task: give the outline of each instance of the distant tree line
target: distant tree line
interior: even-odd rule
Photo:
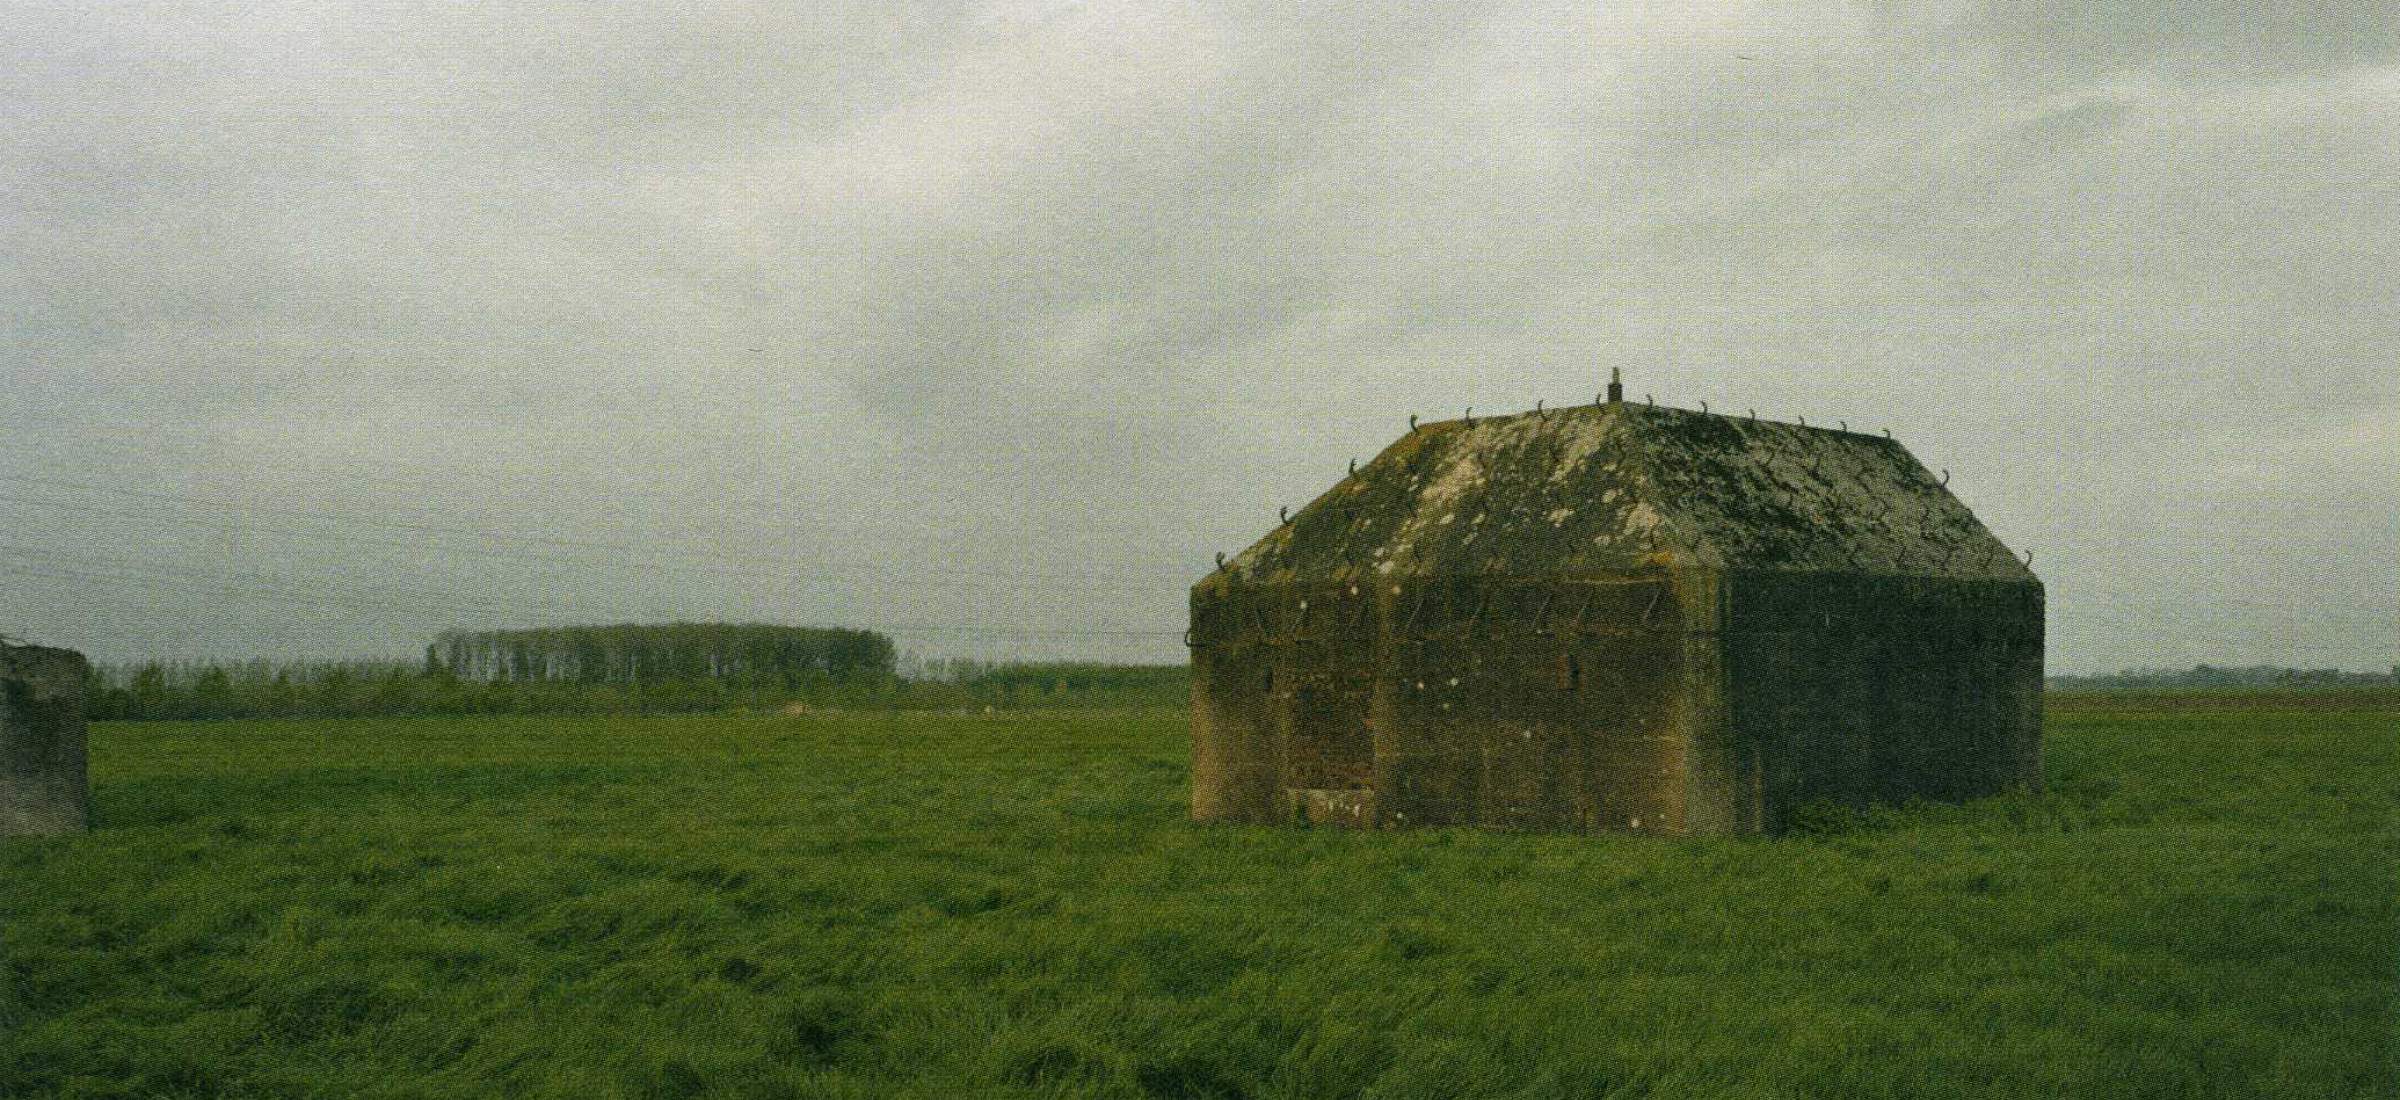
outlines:
[[[700,624],[630,629],[620,627],[444,634],[423,660],[217,661],[151,662],[94,666],[88,692],[88,712],[94,720],[171,720],[434,715],[665,713],[810,709],[1028,709],[1058,707],[1126,709],[1184,706],[1189,696],[1187,667],[1063,663],[913,662],[904,676],[889,639],[871,632]]]
[[[896,651],[890,638],[869,630],[783,626],[751,623],[680,623],[652,625],[634,624],[444,633],[427,650],[427,671],[477,681],[563,681],[587,684],[637,685],[646,681],[702,679],[748,685],[773,684],[791,688],[819,680],[888,677],[894,673]]]
[[[1072,662],[1012,663],[951,660],[924,664],[908,680],[909,691],[939,707],[988,706],[1005,709],[1036,709],[1048,707],[1089,707],[1120,709],[1187,706],[1189,699],[1189,669],[1187,665],[1128,665]]]
[[[2230,689],[2303,689],[2325,687],[2400,686],[2400,665],[2395,665],[2390,673],[2349,671],[2337,669],[2301,669],[2273,666],[2224,667],[2201,664],[2189,669],[2137,669],[2105,674],[2049,676],[2047,683],[2050,688],[2067,690]]]

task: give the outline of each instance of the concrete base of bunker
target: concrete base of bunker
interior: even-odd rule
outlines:
[[[1548,582],[1470,580],[1256,589],[1202,607],[1195,633],[1195,817],[1207,820],[1373,827],[1475,825],[1532,830],[1723,831],[1723,810],[1688,807],[1688,748],[1723,709],[1713,670],[1714,597],[1708,578],[1655,572]]]
[[[1506,580],[1386,585],[1371,599],[1362,586],[1256,588],[1203,603],[1196,613],[1193,812],[1196,820],[1370,828],[1466,824],[1522,830],[1720,835],[1776,831],[1812,801],[1851,805],[1981,797],[2040,782],[2041,599],[2025,587],[1903,577],[1834,577],[1693,571],[1539,582]],[[1542,606],[1573,609],[1574,616],[1543,622]],[[1320,630],[1294,632],[1305,616],[1322,616]]]
[[[0,837],[56,836],[87,830],[89,813],[84,700],[88,668],[83,656],[70,650],[0,644]]]
[[[1531,416],[1423,425],[1192,588],[1194,815],[1196,820],[1380,828],[1459,824],[1523,830],[1721,835],[1778,831],[1805,805],[1968,799],[2040,783],[2042,585],[1915,459],[1886,438],[1613,403]]]

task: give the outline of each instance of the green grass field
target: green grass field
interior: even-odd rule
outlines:
[[[99,831],[71,840],[0,843],[0,1095],[340,1097],[2330,1097],[2394,1095],[2400,945],[2400,720],[2391,709],[2093,708],[2052,714],[2046,795],[1881,814],[1814,835],[1739,841],[1198,828],[1184,821],[1186,729],[1178,713],[523,719],[99,725],[92,738]]]

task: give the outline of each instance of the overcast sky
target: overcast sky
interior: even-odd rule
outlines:
[[[1179,659],[1187,585],[1402,431],[1407,420],[1592,400],[1612,366],[1660,402],[1891,429],[2047,581],[2053,672],[2212,662],[2387,668],[2400,652],[2400,23],[2390,4],[1763,4],[955,5],[116,3],[12,4],[0,55],[0,629],[99,657],[406,653],[445,626],[723,617],[884,627],[919,654]]]

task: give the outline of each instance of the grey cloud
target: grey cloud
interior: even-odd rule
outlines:
[[[2052,63],[2123,64],[2154,62],[2197,70],[2275,76],[2386,59],[2400,53],[2400,14],[2385,5],[2323,0],[2267,5],[2228,1],[2164,5],[2092,4],[2059,1],[1984,5],[1962,29],[1969,38],[2020,51]]]
[[[273,504],[718,553],[884,565],[981,587],[644,575],[247,536],[233,545],[120,518],[3,506],[60,547],[114,547],[174,566],[247,557],[305,577],[375,575],[497,597],[565,592],[628,612],[983,624],[1022,629],[1179,625],[1183,583],[1421,414],[1589,399],[1611,364],[1665,400],[1893,426],[2012,542],[2039,551],[2056,598],[2054,660],[2067,669],[2186,659],[2381,664],[2399,643],[2390,609],[2400,390],[2388,367],[2399,85],[2392,17],[2375,9],[1993,7],[1147,6],[1096,4],[825,7],[776,16],[748,6],[39,8],[8,47],[6,136],[25,153],[0,175],[7,332],[0,403],[42,411],[0,474],[90,465],[111,479]],[[286,621],[196,590],[169,631],[146,612],[78,609],[68,585],[30,580],[55,632],[100,650],[400,647],[456,612]],[[916,635],[910,646],[1173,658],[1172,640]],[[2275,559],[2259,532],[2307,531],[2305,561]],[[1060,575],[1140,579],[1131,586],[1055,583]]]

